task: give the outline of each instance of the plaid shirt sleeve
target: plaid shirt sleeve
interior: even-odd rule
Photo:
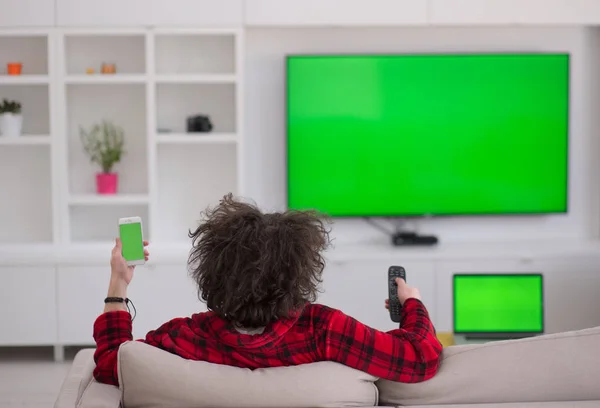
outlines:
[[[117,360],[119,347],[122,343],[133,340],[131,315],[127,312],[123,311],[114,311],[101,314],[94,323],[94,336],[97,346],[94,356],[96,366],[94,370],[94,378],[99,382],[118,386]]]
[[[325,337],[325,359],[335,361],[370,374],[377,377],[397,382],[412,383],[422,382],[433,377],[438,370],[442,351],[442,346],[436,337],[435,330],[425,307],[421,301],[414,299],[408,299],[402,309],[402,317],[401,328],[386,333],[370,328],[339,311],[335,311],[331,317]]]
[[[125,311],[114,311],[104,313],[97,318],[94,324],[94,336],[97,346],[94,356],[96,367],[94,370],[94,378],[101,383],[118,386],[118,350],[121,344],[133,340],[131,315]],[[136,340],[153,346],[161,348],[186,358],[193,358],[193,345],[190,345],[190,350],[175,349],[173,341],[169,336],[169,333],[186,323],[188,319],[180,318],[176,318],[164,324],[157,329],[148,333],[144,340]]]

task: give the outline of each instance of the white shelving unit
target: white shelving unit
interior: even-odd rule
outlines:
[[[242,100],[242,31],[237,29],[214,29],[75,28],[71,29],[0,30],[0,98],[16,99],[22,103],[24,116],[23,135],[16,139],[0,137],[0,185],[7,200],[0,200],[0,245],[36,243],[60,245],[106,243],[117,234],[117,218],[125,216],[139,215],[143,217],[146,237],[152,241],[173,244],[187,240],[187,230],[194,227],[201,211],[228,192],[240,193]],[[81,127],[88,128],[104,119],[111,121],[125,130],[126,153],[115,169],[119,176],[119,194],[112,196],[101,196],[95,193],[95,175],[99,170],[84,153],[79,134]],[[187,116],[208,114],[214,126],[213,133],[186,133]],[[4,71],[7,62],[23,62],[22,76],[7,76]],[[102,63],[115,63],[117,74],[101,74]]]
[[[0,135],[0,184],[2,191],[2,198],[0,202],[0,245],[41,243],[50,244],[56,241],[58,237],[57,219],[58,198],[54,168],[56,129],[51,113],[55,107],[53,100],[55,85],[52,80],[54,76],[55,39],[50,30],[31,29],[27,30],[0,30],[0,99],[18,100],[22,105],[23,121],[23,135],[17,138],[8,138]],[[18,76],[8,76],[5,69],[9,62],[22,62],[22,74]]]
[[[150,43],[148,59],[152,69],[149,73],[153,103],[149,112],[149,123],[153,125],[150,154],[155,158],[151,162],[151,185],[157,187],[151,191],[151,219],[157,220],[151,227],[152,236],[159,242],[189,242],[187,235],[189,229],[194,228],[202,210],[229,192],[241,193],[240,182],[242,129],[242,35],[240,30],[223,30],[160,29],[155,32]],[[215,126],[211,134],[186,134],[186,117],[199,114],[208,115]]]
[[[107,242],[117,235],[117,218],[138,215],[143,218],[146,237],[154,242],[169,243],[188,242],[187,231],[194,227],[201,211],[228,192],[240,193],[241,98],[242,63],[241,30],[211,29],[65,29],[57,33],[57,102],[59,115],[57,147],[66,161],[54,163],[58,176],[60,201],[57,222],[60,226],[59,243],[67,244]],[[95,174],[99,171],[84,154],[79,134],[81,127],[87,128],[106,118],[125,130],[125,154],[114,170],[119,174],[119,193],[113,196],[100,196],[95,193]],[[186,132],[187,117],[195,115],[208,115],[214,126],[213,132],[206,134]],[[115,63],[117,74],[100,74],[101,63]],[[89,68],[95,69],[93,74],[86,73]]]

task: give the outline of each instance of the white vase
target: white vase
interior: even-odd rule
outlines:
[[[0,134],[5,137],[19,137],[21,134],[23,118],[21,114],[5,113],[0,114]]]

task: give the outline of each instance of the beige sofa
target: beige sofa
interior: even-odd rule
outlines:
[[[443,405],[447,408],[547,408],[564,407],[583,408],[600,407],[600,328],[513,341],[492,342],[487,344],[449,347],[444,352],[441,368],[436,378],[423,383],[413,384],[391,383],[334,363],[326,362],[290,367],[250,370],[189,361],[139,342],[126,343],[119,350],[119,368],[120,388],[99,384],[92,378],[93,350],[83,350],[77,355],[70,373],[64,383],[54,408],[118,408],[121,404],[128,408],[141,407],[223,407],[275,408],[332,407],[340,406],[369,407],[377,405],[433,407]]]

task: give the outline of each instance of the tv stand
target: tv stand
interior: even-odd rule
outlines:
[[[439,241],[437,237],[432,235],[421,235],[417,233],[411,232],[397,232],[392,235],[392,244],[395,246],[432,246],[438,244]]]
[[[396,224],[396,229],[391,230],[382,226],[370,218],[365,216],[365,220],[370,224],[390,237],[392,245],[397,247],[406,246],[432,246],[438,244],[439,241],[437,237],[432,235],[422,235],[417,232],[412,232],[405,227],[406,220],[398,219],[388,219]]]

